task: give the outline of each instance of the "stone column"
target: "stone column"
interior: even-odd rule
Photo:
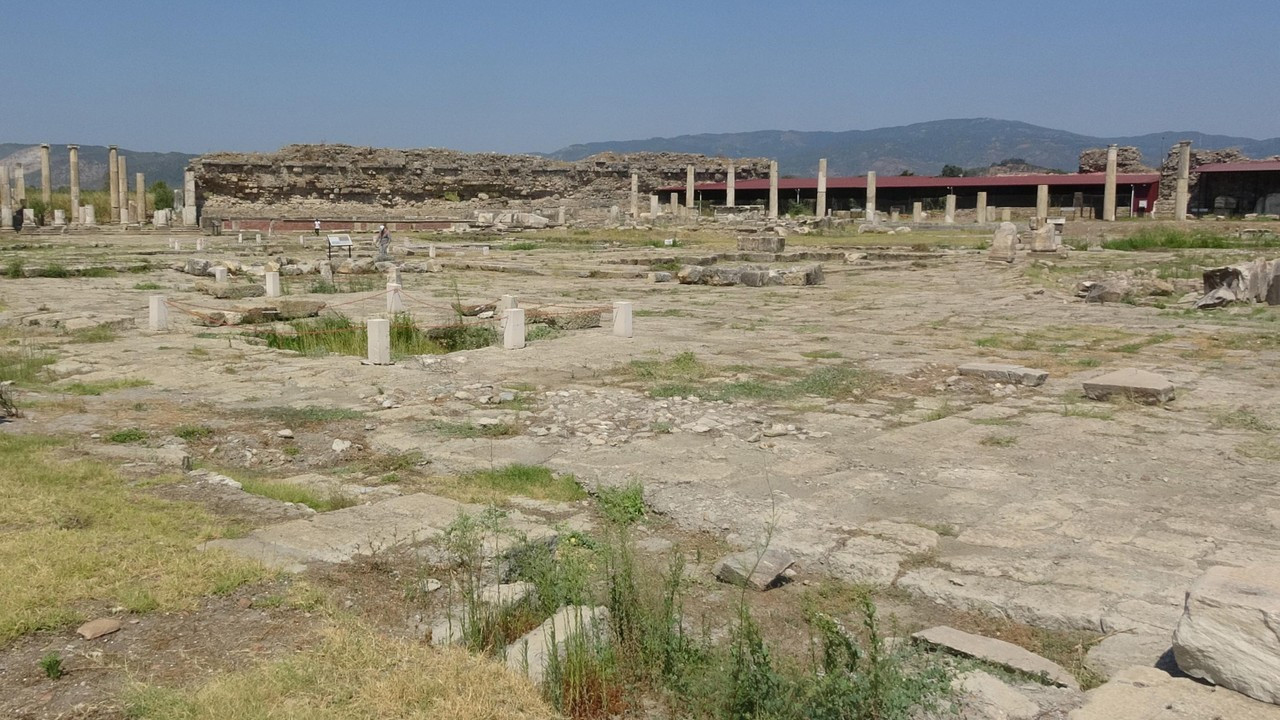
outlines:
[[[638,173],[633,172],[631,176],[631,181],[630,210],[633,221],[639,218]]]
[[[367,360],[370,365],[391,365],[390,323],[389,319],[368,319],[366,323],[367,327]]]
[[[25,189],[25,170],[23,164],[20,163],[15,165],[14,172],[14,201],[20,207],[24,206],[26,198]]]
[[[656,219],[660,214],[660,197],[654,193],[649,196],[649,210],[651,219]]]
[[[50,171],[50,146],[47,142],[40,145],[41,169],[41,184],[42,200],[48,212],[52,213],[52,209],[48,209],[52,199],[52,189]]]
[[[501,323],[503,334],[504,349],[509,350],[521,349],[525,347],[527,341],[526,328],[525,309],[519,308],[511,308],[502,312]]]
[[[1045,184],[1037,185],[1036,217],[1041,223],[1048,217],[1049,207],[1049,186]]]
[[[679,192],[672,192],[670,195],[670,200],[671,214],[676,217],[680,217]]]
[[[1103,219],[1112,222],[1116,220],[1116,194],[1118,151],[1117,145],[1112,144],[1108,146],[1107,154],[1106,170],[1104,190]]]
[[[826,217],[827,197],[827,158],[820,158],[818,168],[817,191],[815,210],[816,217],[821,218]]]
[[[686,190],[685,207],[692,209],[695,205],[695,166],[689,165],[686,172]]]
[[[875,211],[877,202],[876,195],[876,173],[870,170],[867,174],[866,206],[864,212],[865,216],[874,223],[876,219]]]
[[[725,206],[731,208],[736,206],[736,169],[734,163],[730,162],[728,165],[726,175],[726,202]]]
[[[984,224],[988,222],[987,211],[987,203],[988,195],[986,191],[981,191],[977,193],[976,223],[980,224]]]
[[[13,208],[11,199],[9,178],[10,169],[6,166],[0,166],[0,229],[12,229]]]
[[[144,173],[138,172],[135,177],[136,186],[135,191],[137,214],[137,223],[142,224],[147,216],[146,205],[146,190]]]
[[[130,220],[128,216],[127,179],[127,169],[126,157],[123,155],[118,155],[118,196],[119,220],[121,224],[128,224]]]
[[[198,225],[197,206],[196,181],[194,171],[189,167],[184,170],[183,204],[183,226],[194,226]]]
[[[950,224],[955,222],[956,200],[956,196],[954,192],[947,194],[945,201],[945,206],[944,223]]]
[[[1012,219],[1012,212],[1011,208],[1007,207],[1002,207],[1000,215],[1001,222],[1010,222]]]
[[[69,180],[71,213],[70,223],[74,225],[82,223],[80,199],[80,192],[78,158],[78,145],[67,145],[69,153],[69,170],[70,176]]]
[[[1191,141],[1184,140],[1178,143],[1178,165],[1176,183],[1174,207],[1174,218],[1179,221],[1185,220],[1188,211],[1189,199],[1189,182]]]
[[[116,223],[120,221],[119,160],[117,145],[110,145],[108,149],[108,187],[110,207],[109,223]]]
[[[627,301],[617,301],[613,303],[613,326],[612,335],[619,337],[629,338],[633,337],[633,306],[631,302]]]
[[[768,218],[775,219],[778,217],[778,166],[776,161],[770,161],[769,193],[768,198]]]
[[[165,296],[155,295],[149,297],[149,330],[157,332],[167,331],[169,323]]]
[[[913,222],[919,223],[924,221],[923,203],[918,201],[913,203],[912,211],[913,215]]]

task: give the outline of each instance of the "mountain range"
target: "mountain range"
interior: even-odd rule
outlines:
[[[1133,136],[1097,137],[1007,120],[980,118],[941,120],[884,128],[835,132],[766,130],[736,133],[700,134],[642,140],[595,142],[568,146],[547,155],[561,160],[578,160],[604,151],[622,153],[659,151],[696,153],[732,157],[767,157],[778,161],[781,174],[815,176],[819,158],[827,157],[830,175],[860,175],[868,171],[896,175],[906,171],[921,175],[938,175],[945,164],[967,167],[985,166],[1015,157],[1031,165],[1070,171],[1077,170],[1080,151],[1114,144],[1138,147],[1146,165],[1158,168],[1171,147],[1180,140],[1191,140],[1194,148],[1238,148],[1249,157],[1259,158],[1280,154],[1280,138],[1261,140],[1188,131],[1170,131]]]
[[[1171,131],[1132,136],[1096,137],[1009,120],[981,118],[939,120],[902,126],[836,132],[763,130],[750,132],[684,135],[673,137],[598,142],[570,145],[545,156],[573,162],[601,152],[682,152],[731,157],[764,157],[778,160],[782,174],[813,176],[820,158],[828,158],[830,175],[860,175],[870,170],[891,176],[907,171],[920,175],[938,175],[946,164],[975,169],[1016,158],[1019,165],[1076,171],[1081,150],[1114,144],[1138,147],[1147,166],[1158,167],[1170,149],[1178,140],[1191,140],[1195,148],[1218,149],[1235,147],[1253,159],[1280,155],[1280,137],[1262,140],[1189,131]],[[134,173],[143,171],[149,184],[162,179],[172,187],[180,187],[184,168],[196,155],[120,150],[126,156],[131,185]],[[82,144],[80,151],[81,187],[98,190],[107,184],[107,147]],[[0,165],[23,164],[28,187],[40,187],[39,147],[32,144],[0,144]],[[53,145],[51,155],[52,184],[57,187],[69,184],[69,159],[65,145]]]

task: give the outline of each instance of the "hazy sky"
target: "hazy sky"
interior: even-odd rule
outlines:
[[[0,96],[0,142],[113,144],[155,151],[270,150],[292,142],[329,142],[398,147],[447,147],[472,151],[549,151],[577,142],[761,129],[849,130],[959,117],[1007,118],[1098,136],[1186,129],[1261,138],[1280,136],[1280,3],[1276,0],[945,1],[661,0],[467,0],[445,3],[422,0],[102,0],[4,1],[0,21],[6,85]]]

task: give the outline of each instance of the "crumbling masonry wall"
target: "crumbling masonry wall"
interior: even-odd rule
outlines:
[[[274,153],[212,153],[192,161],[207,217],[378,217],[390,214],[403,217],[465,217],[478,208],[533,208],[559,206],[600,210],[614,205],[628,209],[632,172],[638,173],[643,207],[649,206],[647,196],[658,187],[684,183],[687,165],[695,165],[696,182],[724,181],[729,162],[734,163],[739,180],[768,177],[768,160],[761,158],[734,159],[677,153],[600,154],[572,163],[531,155],[477,154],[441,149],[404,150],[331,145],[289,145]]]

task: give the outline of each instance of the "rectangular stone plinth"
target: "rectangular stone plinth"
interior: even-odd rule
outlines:
[[[779,253],[784,251],[785,247],[785,238],[777,236],[739,236],[737,240],[737,246],[739,251],[748,252],[758,252]]]
[[[1175,399],[1175,386],[1166,379],[1154,373],[1136,369],[1123,369],[1083,382],[1083,392],[1091,399],[1104,400],[1117,396],[1152,404],[1164,403]]]

